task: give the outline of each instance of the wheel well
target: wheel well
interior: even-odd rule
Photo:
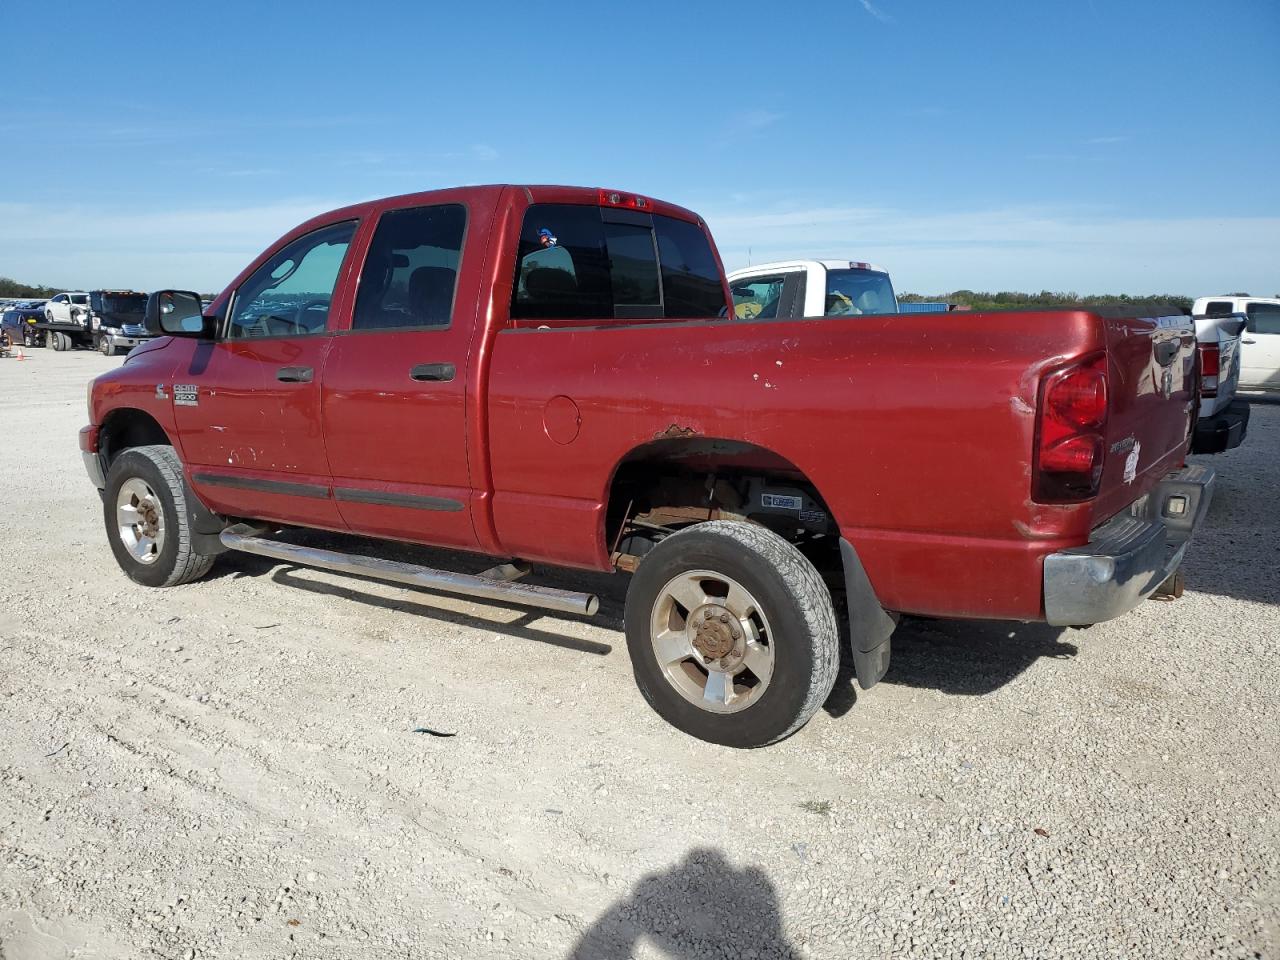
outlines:
[[[745,442],[699,437],[660,439],[633,450],[615,469],[607,502],[605,526],[608,549],[619,569],[634,569],[648,550],[664,537],[692,524],[713,520],[736,520],[760,524],[779,534],[803,551],[825,576],[830,572],[838,577],[841,568],[838,524],[813,482],[791,461],[765,448]]]
[[[99,448],[108,466],[123,450],[133,447],[154,444],[172,446],[171,442],[164,430],[150,414],[136,409],[121,409],[108,414],[99,433]]]

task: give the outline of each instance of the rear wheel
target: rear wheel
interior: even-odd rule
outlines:
[[[625,616],[627,641],[636,681],[645,698],[663,718],[685,732],[706,741],[736,747],[759,747],[785,738],[805,724],[830,694],[839,666],[838,630],[829,590],[813,565],[790,544],[766,528],[746,523],[719,521],[699,524],[666,538],[644,557],[629,587]]]
[[[59,332],[57,335],[57,349],[61,351],[69,351],[74,349],[74,344],[69,335],[64,333]]]
[[[37,346],[37,341],[36,332],[29,325],[24,324],[22,335],[22,340],[23,346],[30,349]]]
[[[207,573],[215,559],[194,552],[186,504],[187,495],[181,464],[171,446],[149,445],[127,449],[114,460],[109,470],[103,499],[105,524],[111,548],[121,568],[134,581],[148,586],[167,587],[192,581]]]
[[[55,331],[49,330],[45,330],[45,344],[46,348],[57,350],[62,349],[59,345],[58,335]]]

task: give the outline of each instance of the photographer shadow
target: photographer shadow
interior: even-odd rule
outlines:
[[[709,956],[754,957],[760,960],[789,960],[800,955],[783,933],[777,894],[772,883],[758,867],[735,868],[718,849],[693,849],[683,861],[669,870],[641,878],[627,897],[614,904],[585,931],[566,960],[628,960],[644,939],[672,960],[699,960]]]

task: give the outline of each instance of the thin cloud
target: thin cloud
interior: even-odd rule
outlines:
[[[893,18],[873,4],[870,0],[859,0],[865,11],[878,20],[885,23],[893,22]]]
[[[734,129],[756,131],[762,130],[778,122],[785,116],[781,113],[760,108],[740,112],[734,115],[732,122]]]
[[[1119,143],[1128,141],[1132,138],[1126,135],[1114,135],[1112,136],[1098,136],[1087,139],[1085,143],[1090,145]]]

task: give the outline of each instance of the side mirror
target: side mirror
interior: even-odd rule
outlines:
[[[204,317],[202,303],[198,294],[188,291],[162,290],[151,294],[148,298],[145,315],[145,328],[151,334],[183,337],[210,338],[213,332],[213,319]]]

